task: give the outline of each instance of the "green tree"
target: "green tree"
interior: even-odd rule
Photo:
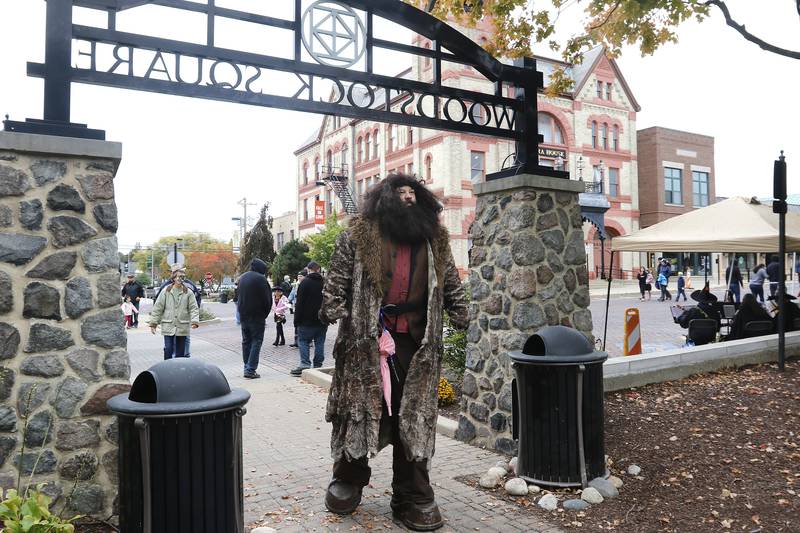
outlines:
[[[150,273],[140,273],[136,275],[136,281],[144,287],[148,287],[152,286],[152,279],[149,274]]]
[[[318,233],[307,237],[306,240],[309,246],[309,255],[313,261],[318,262],[325,270],[329,267],[335,244],[337,237],[345,230],[338,222],[337,216],[334,212],[326,221],[324,229]]]
[[[273,220],[268,211],[269,207],[269,203],[265,203],[261,209],[259,219],[250,231],[247,232],[241,247],[241,251],[238,263],[238,272],[244,272],[249,270],[252,259],[258,258],[266,262],[268,271],[275,258],[276,254],[274,249],[273,238],[271,231]]]
[[[583,1],[565,0],[550,0],[546,2],[534,2],[529,0],[404,0],[444,20],[450,19],[469,27],[475,27],[480,20],[487,18],[493,22],[494,31],[483,46],[495,57],[518,57],[531,55],[531,44],[546,42],[553,51],[560,52],[567,63],[574,64],[580,63],[584,53],[595,46],[603,45],[612,57],[619,56],[623,45],[637,45],[642,55],[650,55],[662,45],[677,42],[677,28],[689,19],[702,21],[715,13],[722,14],[727,25],[746,39],[768,52],[800,60],[800,52],[779,47],[748,31],[743,23],[737,21],[724,0],[587,0]],[[568,9],[576,9],[581,4],[587,17],[582,31],[575,34],[563,44],[553,39],[557,24],[562,13]],[[571,80],[560,70],[553,78],[547,93],[554,94],[570,89]],[[798,15],[800,15],[800,0],[794,0]]]
[[[284,245],[276,256],[271,269],[272,278],[276,283],[286,275],[294,278],[299,271],[306,267],[310,260],[308,253],[310,248],[304,242],[294,239]]]

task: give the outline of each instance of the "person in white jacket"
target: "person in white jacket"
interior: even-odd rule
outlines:
[[[164,338],[164,360],[174,357],[187,357],[185,349],[190,330],[199,327],[199,309],[193,293],[184,283],[185,271],[181,265],[173,265],[171,278],[173,283],[160,292],[151,313],[149,323],[152,333],[156,334],[156,328],[160,325],[162,334]]]

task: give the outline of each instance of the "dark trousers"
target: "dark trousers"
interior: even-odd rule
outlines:
[[[244,373],[252,373],[256,371],[259,363],[260,352],[264,334],[265,326],[265,319],[252,319],[241,316],[242,349],[244,368]]]
[[[419,461],[411,461],[407,458],[405,447],[400,438],[398,414],[403,393],[403,389],[409,366],[414,354],[420,346],[407,334],[393,334],[397,352],[392,358],[394,370],[391,374],[392,388],[392,412],[393,416],[389,416],[385,401],[381,421],[381,432],[390,431],[393,451],[393,478],[392,483],[393,503],[412,502],[418,504],[426,504],[434,501],[434,493],[430,483],[427,460]],[[343,457],[334,463],[333,477],[361,487],[368,485],[371,473],[367,456],[349,461]]]
[[[279,322],[276,322],[276,335],[275,344],[285,344],[285,340],[283,328],[283,323]]]
[[[186,357],[186,342],[187,336],[179,336],[164,336],[164,359],[167,360],[176,357]]]
[[[676,299],[676,301],[680,301],[681,294],[682,295],[685,302],[687,299],[686,293],[684,288],[678,288],[678,293]]]
[[[137,328],[139,323],[138,319],[140,302],[139,301],[135,301],[135,299],[131,299],[131,302],[136,309],[138,311],[134,313],[132,317],[132,327]]]

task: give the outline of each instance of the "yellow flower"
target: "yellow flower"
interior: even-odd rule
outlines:
[[[438,399],[440,405],[449,405],[455,402],[455,392],[452,386],[448,381],[448,380],[442,377],[439,382],[438,387]]]

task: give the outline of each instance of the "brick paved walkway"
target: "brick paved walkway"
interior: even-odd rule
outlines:
[[[233,387],[247,388],[252,395],[244,422],[245,522],[251,525],[258,523],[272,527],[281,532],[331,531],[406,531],[392,520],[390,507],[391,450],[385,450],[371,461],[374,476],[365,491],[362,505],[354,515],[342,518],[324,511],[323,496],[330,478],[331,462],[329,449],[330,427],[324,420],[325,392],[288,375],[286,371],[296,365],[297,350],[286,347],[263,346],[260,381],[242,379],[238,329],[232,320],[224,320],[219,323],[204,326],[194,332],[191,346],[192,356],[220,366]],[[437,452],[432,464],[432,482],[446,522],[445,531],[513,532],[518,531],[556,533],[559,529],[542,521],[534,515],[455,480],[457,476],[482,473],[497,462],[502,456],[439,435],[437,439]],[[130,330],[128,349],[131,356],[133,376],[162,360],[162,338],[141,325],[138,330]],[[325,347],[329,353],[333,343],[333,330]],[[274,325],[270,325],[266,337],[274,334]],[[215,313],[224,314],[225,309],[212,309]]]

